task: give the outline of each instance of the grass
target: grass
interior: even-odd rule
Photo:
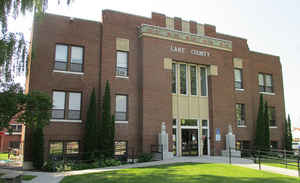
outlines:
[[[117,182],[120,183],[172,183],[200,183],[198,182],[207,183],[293,183],[300,182],[300,178],[297,178],[261,171],[242,167],[225,164],[209,164],[187,163],[179,163],[171,165],[165,165],[142,168],[122,169],[124,170],[112,171],[80,175],[70,176],[64,178],[61,183],[113,183]]]
[[[8,153],[0,153],[0,160],[8,160]]]
[[[37,176],[31,175],[23,175],[22,178],[22,180],[27,181],[29,181],[35,178]]]

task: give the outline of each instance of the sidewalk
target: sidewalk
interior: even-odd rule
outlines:
[[[22,173],[25,175],[33,175],[38,176],[31,181],[22,181],[25,183],[58,183],[62,180],[64,176],[78,175],[82,174],[93,173],[108,171],[119,170],[121,169],[134,168],[152,166],[158,165],[169,164],[184,162],[208,163],[223,163],[228,164],[228,157],[212,156],[204,156],[202,157],[176,157],[170,160],[157,161],[151,162],[131,164],[124,165],[112,167],[102,168],[83,170],[73,171],[58,173],[35,172],[29,171],[20,171],[4,169],[0,169],[0,173],[7,173],[11,172]],[[285,175],[298,177],[298,173],[296,170],[292,170],[281,168],[262,165],[262,171],[266,171]],[[252,160],[237,158],[232,158],[232,164],[235,165],[259,170],[258,164],[254,164]]]

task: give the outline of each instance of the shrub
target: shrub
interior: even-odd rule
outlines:
[[[117,166],[121,165],[121,162],[119,160],[111,159],[105,159],[104,161],[104,165],[107,166]]]
[[[151,153],[143,153],[139,155],[138,158],[137,162],[141,163],[142,162],[148,162],[152,161],[152,159],[153,157]]]

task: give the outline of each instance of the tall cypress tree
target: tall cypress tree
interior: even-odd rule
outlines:
[[[108,81],[106,81],[105,93],[104,94],[103,101],[102,116],[100,134],[100,142],[99,146],[102,153],[105,157],[112,157],[114,152],[114,118],[111,114],[111,101],[110,90],[110,86]]]
[[[269,122],[270,124],[269,115],[269,111],[268,104],[269,103],[265,102],[264,115],[264,124],[265,122],[264,127],[264,149],[269,150],[270,148],[270,135]]]
[[[260,100],[259,105],[258,114],[256,122],[256,128],[255,143],[254,141],[255,148],[259,149],[263,149],[264,147],[265,142],[264,141],[265,137],[264,133],[265,129],[264,116],[264,108],[263,97],[264,96],[260,95]]]
[[[84,157],[85,159],[89,159],[92,158],[92,153],[96,151],[97,149],[97,110],[95,89],[94,88],[90,97],[90,101],[87,112],[87,116],[85,124],[84,151]]]
[[[39,126],[33,129],[32,130],[32,156],[34,157],[33,160],[33,164],[34,168],[39,169],[43,166],[44,162],[44,139],[43,128]]]
[[[284,122],[284,147],[287,151],[289,149],[288,146],[288,122],[285,117]]]
[[[290,115],[288,115],[288,119],[287,130],[288,131],[287,135],[288,133],[287,138],[287,143],[288,141],[287,146],[287,150],[290,150],[291,152],[292,148],[292,137],[291,124]]]

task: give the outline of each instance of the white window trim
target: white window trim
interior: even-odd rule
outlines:
[[[279,128],[276,126],[269,126],[269,128]]]
[[[116,74],[115,78],[128,79],[130,78],[127,76],[117,76]]]
[[[57,70],[53,70],[53,72],[60,73],[69,74],[80,75],[84,75],[84,73],[83,72],[79,72],[65,71]]]
[[[245,125],[237,125],[238,128],[247,128],[247,126]]]
[[[260,94],[269,95],[275,95],[275,93],[267,92],[259,92]]]
[[[128,121],[115,121],[116,124],[128,124]]]
[[[5,132],[5,135],[22,135],[22,132],[16,132],[8,133],[10,132]]]
[[[236,91],[242,91],[240,92],[245,91],[245,89],[241,89],[235,88]]]
[[[50,119],[50,122],[62,122],[75,123],[82,123],[82,120],[73,120],[59,119]]]

